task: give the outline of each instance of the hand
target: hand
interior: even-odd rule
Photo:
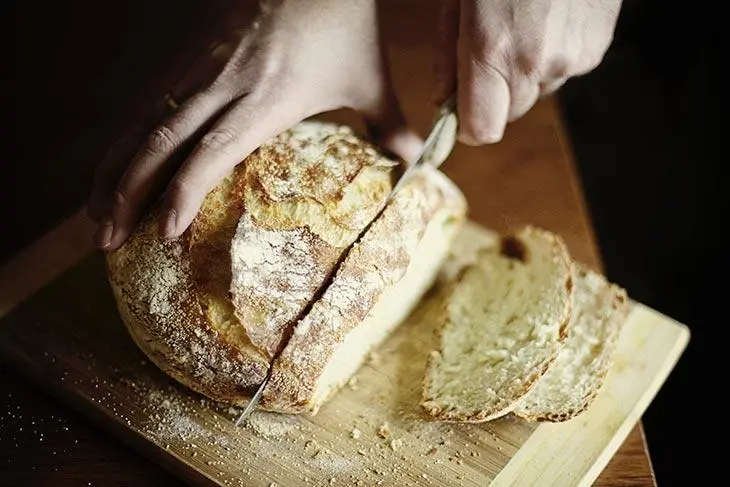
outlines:
[[[191,97],[150,134],[131,160],[103,163],[98,170],[89,205],[89,214],[100,222],[95,238],[98,247],[108,250],[116,249],[127,239],[148,203],[162,194],[159,228],[161,236],[178,237],[191,223],[207,193],[236,165],[265,141],[310,116],[340,108],[351,108],[360,113],[375,140],[404,159],[410,160],[420,150],[421,140],[406,125],[393,90],[378,29],[375,0],[350,1],[332,0],[281,0],[267,3],[252,28],[245,32],[233,53],[212,83]],[[174,160],[181,151],[188,156],[180,163]],[[120,159],[111,155],[109,161]]]
[[[490,144],[502,139],[506,124],[523,116],[535,103],[540,96],[554,92],[569,78],[587,73],[598,66],[611,43],[622,0],[439,0],[442,2],[439,23],[439,54],[436,65],[437,102],[456,90],[460,125],[459,140],[468,145]]]

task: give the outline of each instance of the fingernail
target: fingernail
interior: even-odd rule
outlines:
[[[106,219],[98,226],[94,236],[95,245],[99,248],[103,249],[108,247],[110,245],[114,227],[112,219]]]
[[[497,143],[501,141],[503,137],[503,132],[492,132],[488,133],[483,133],[476,137],[468,133],[459,133],[458,140],[465,145],[474,147],[479,146],[493,144]]]
[[[171,209],[165,213],[160,222],[160,235],[164,238],[170,238],[175,236],[177,228],[177,213],[175,209]]]

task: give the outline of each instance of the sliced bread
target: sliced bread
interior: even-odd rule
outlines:
[[[600,389],[611,364],[622,325],[629,309],[629,301],[624,289],[607,281],[605,277],[582,265],[574,264],[574,274],[573,311],[567,339],[556,359],[534,389],[523,398],[513,412],[517,416],[530,420],[561,422],[568,420],[587,410]]]
[[[485,249],[454,283],[447,301],[443,324],[440,329],[440,349],[430,354],[425,376],[422,406],[428,415],[443,421],[466,422],[481,422],[491,420],[511,412],[536,385],[557,355],[567,336],[571,312],[572,272],[570,254],[561,238],[547,231],[529,226],[502,239],[497,249]]]

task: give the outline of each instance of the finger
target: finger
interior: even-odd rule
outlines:
[[[376,97],[374,102],[370,106],[360,107],[355,107],[364,118],[369,137],[381,147],[391,152],[404,161],[408,163],[414,162],[420,152],[423,142],[416,132],[410,127],[405,118],[400,104],[392,84],[390,75],[387,66],[383,66],[383,78],[380,81],[384,93]]]
[[[194,135],[209,124],[210,120],[215,118],[231,99],[222,89],[216,91],[206,91],[194,96],[181,107],[169,118],[151,132],[124,173],[114,193],[112,216],[113,231],[106,247],[110,250],[118,248],[127,238],[135,226],[142,211],[160,189],[165,179],[173,172],[175,164],[174,156],[180,153],[184,145],[194,139]]]
[[[264,142],[294,125],[309,114],[301,114],[286,103],[277,105],[270,100],[249,95],[236,103],[203,137],[170,183],[164,196],[160,214],[159,227],[160,234],[167,238],[177,237],[190,225],[205,197],[226,174]]]
[[[459,118],[459,140],[465,144],[473,146],[498,142],[502,139],[510,107],[510,89],[505,77],[494,67],[479,61],[470,56],[459,56],[459,72],[457,101]]]
[[[444,102],[448,96],[455,91],[457,82],[457,52],[459,28],[459,0],[440,0],[437,18],[434,70],[434,86],[433,101],[437,106]]]
[[[423,145],[423,141],[414,130],[409,127],[396,100],[384,105],[382,111],[374,113],[364,114],[369,135],[372,140],[381,147],[391,152],[409,164],[415,161]]]
[[[113,144],[95,171],[87,208],[88,216],[99,223],[111,210],[111,197],[127,165],[134,155],[149,130],[138,126],[130,129]]]
[[[512,87],[510,94],[510,99],[511,103],[508,119],[509,123],[520,118],[532,108],[540,95],[540,89],[539,84],[527,77],[519,77],[517,81],[513,80]]]

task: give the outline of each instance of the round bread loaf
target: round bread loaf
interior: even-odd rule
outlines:
[[[207,196],[195,220],[179,238],[168,240],[157,237],[156,210],[149,210],[125,245],[107,255],[108,278],[122,318],[136,344],[158,367],[184,385],[215,400],[238,405],[245,404],[266,375],[272,357],[307,305],[327,280],[345,251],[383,207],[392,186],[395,163],[346,127],[322,122],[306,121],[266,143],[248,157]]]

